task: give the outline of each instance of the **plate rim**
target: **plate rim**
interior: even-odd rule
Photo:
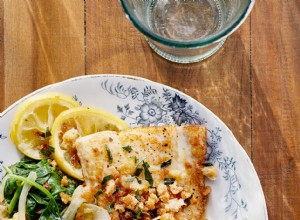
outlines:
[[[238,145],[241,151],[247,162],[249,166],[255,174],[255,177],[259,187],[262,198],[264,202],[264,206],[265,220],[268,220],[268,213],[267,204],[262,185],[255,168],[253,163],[251,159],[243,147],[236,138],[233,133],[225,123],[213,112],[200,102],[194,98],[187,94],[177,89],[167,85],[145,78],[137,76],[124,74],[112,74],[106,73],[104,74],[95,74],[83,75],[74,77],[47,85],[33,91],[24,96],[16,101],[4,110],[5,111],[0,112],[0,119],[2,118],[9,112],[18,105],[30,97],[35,95],[48,89],[55,86],[67,83],[84,79],[93,78],[122,78],[147,82],[154,84],[160,87],[164,87],[173,91],[187,98],[201,106],[203,108],[226,129],[226,131],[230,133],[231,137]]]

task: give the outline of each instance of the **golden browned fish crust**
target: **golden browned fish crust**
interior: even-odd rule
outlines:
[[[76,145],[85,180],[85,190],[81,196],[88,202],[92,202],[96,199],[99,206],[105,207],[109,206],[111,219],[130,219],[134,218],[147,219],[152,219],[160,215],[160,220],[169,219],[203,219],[208,195],[211,189],[205,186],[202,171],[206,153],[206,131],[205,127],[198,125],[191,125],[178,127],[174,126],[151,127],[141,128],[132,128],[120,132],[106,131],[98,133],[78,139]]]

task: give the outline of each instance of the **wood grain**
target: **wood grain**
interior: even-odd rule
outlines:
[[[4,68],[4,2],[2,1],[0,1],[0,86],[0,113],[5,104],[4,93],[5,95],[4,85],[5,81]]]
[[[62,1],[52,0],[24,0],[20,1],[4,0],[4,75],[5,82],[4,87],[4,105],[1,106],[1,110],[28,93],[43,86],[78,75],[84,74],[84,2],[80,0],[66,0]]]
[[[300,209],[298,208],[300,204],[299,188],[300,178],[300,137],[299,133],[300,123],[300,76],[299,71],[300,65],[298,59],[300,55],[300,39],[298,36],[300,32],[300,2],[296,0],[272,2],[259,0],[252,14],[252,61],[253,91],[253,159],[254,163],[262,182],[268,206],[270,219],[299,219],[300,215]]]
[[[1,0],[0,5],[0,112],[19,98],[40,87],[78,75],[110,73],[127,74],[143,77],[171,86],[184,92],[204,104],[223,120],[233,132],[248,154],[252,158],[262,184],[267,202],[269,216],[270,220],[300,219],[300,213],[300,139],[299,131],[300,127],[300,63],[298,59],[300,55],[300,0],[285,0],[271,1],[257,0],[251,16],[227,41],[222,49],[212,57],[202,62],[188,65],[175,64],[161,58],[150,49],[144,38],[125,17],[118,1],[85,0]]]
[[[250,156],[250,134],[251,130],[250,125],[250,106],[251,102],[250,95],[250,61],[249,57],[250,39],[250,25],[249,21],[244,24],[241,29],[228,39],[223,49],[211,58],[206,61],[189,65],[172,63],[163,59],[153,52],[148,45],[143,37],[130,22],[126,19],[121,7],[117,1],[108,1],[104,2],[99,0],[97,1],[86,1],[86,68],[87,74],[104,73],[109,73],[128,74],[143,77],[171,86],[180,90],[191,96],[205,105],[218,115],[233,131]]]

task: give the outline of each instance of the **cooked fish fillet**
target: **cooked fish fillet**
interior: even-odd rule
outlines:
[[[181,219],[196,220],[203,219],[205,211],[205,207],[210,188],[205,186],[204,181],[204,177],[201,171],[203,162],[205,161],[206,149],[206,131],[205,127],[196,125],[178,127],[172,126],[137,128],[133,128],[118,132],[110,131],[105,131],[97,133],[81,138],[76,141],[76,147],[82,168],[83,174],[85,181],[84,186],[85,190],[79,195],[87,201],[92,203],[97,199],[97,204],[102,207],[109,207],[111,219],[131,219],[135,218],[146,219],[151,219],[160,216],[160,219]]]

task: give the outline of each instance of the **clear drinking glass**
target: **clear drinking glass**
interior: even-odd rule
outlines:
[[[214,54],[223,44],[228,36],[236,30],[245,20],[253,7],[255,0],[120,0],[122,6],[130,21],[134,24],[136,28],[146,36],[146,39],[152,49],[161,56],[171,61],[181,63],[190,63],[200,61]]]

